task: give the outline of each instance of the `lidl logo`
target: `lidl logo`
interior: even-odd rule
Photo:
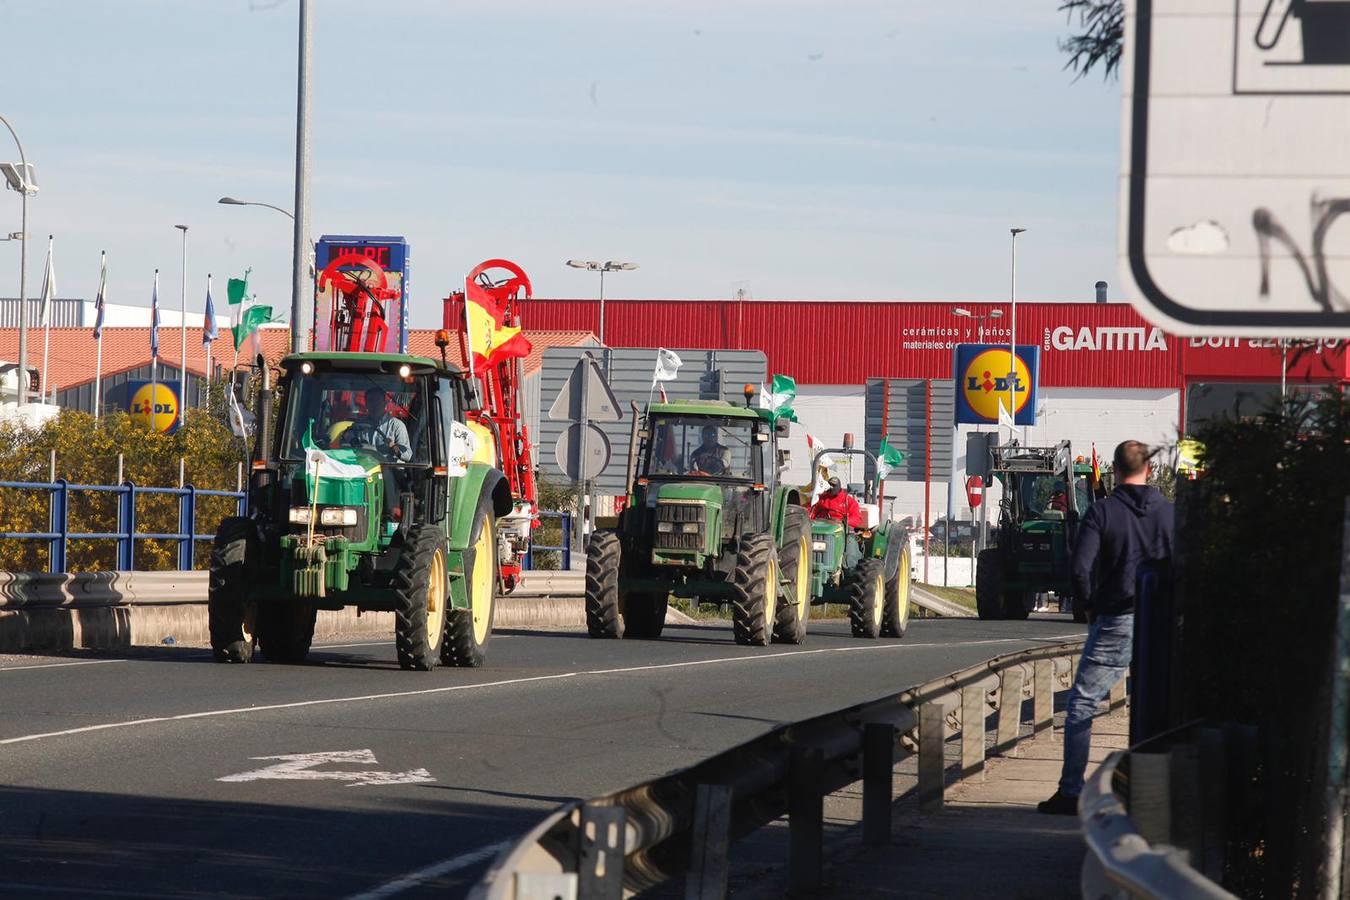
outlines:
[[[175,385],[160,383],[141,383],[130,387],[129,412],[133,422],[153,430],[170,434],[179,426],[179,404]]]
[[[1006,410],[1011,402],[1015,420],[1020,425],[1034,425],[1038,354],[1035,346],[1018,346],[1015,360],[1010,360],[1009,348],[990,345],[957,345],[954,355],[957,397],[956,422],[967,424],[998,424],[1000,402]]]

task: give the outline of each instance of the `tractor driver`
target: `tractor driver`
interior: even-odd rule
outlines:
[[[1069,504],[1064,481],[1056,481],[1053,486],[1052,492],[1048,502],[1047,510],[1067,513],[1069,509]]]
[[[366,410],[363,418],[356,421],[343,435],[344,443],[366,443],[374,445],[383,458],[391,462],[405,462],[411,459],[412,453],[407,427],[402,421],[389,413],[386,400],[386,392],[380,387],[370,387],[364,393]]]
[[[691,470],[713,476],[725,476],[730,474],[731,462],[731,454],[729,448],[718,443],[718,430],[716,426],[709,425],[702,428],[702,442],[691,454]]]
[[[831,477],[828,482],[829,488],[822,493],[810,511],[810,518],[840,521],[846,521],[849,527],[855,529],[862,529],[865,525],[859,505],[855,499],[843,490],[839,477]]]

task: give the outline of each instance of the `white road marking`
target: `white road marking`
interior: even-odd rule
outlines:
[[[250,758],[257,761],[280,760],[272,766],[218,778],[222,782],[246,782],[266,780],[348,781],[350,787],[434,782],[435,780],[424,767],[404,772],[394,772],[374,770],[350,771],[316,771],[314,767],[331,763],[366,765],[377,765],[378,761],[371,749],[349,751],[333,751],[258,757]]]
[[[128,659],[101,659],[99,660],[75,661],[58,663],[4,666],[0,667],[0,672],[37,669],[43,669],[59,667],[82,666],[101,664],[130,662]]]
[[[514,844],[513,840],[505,840],[429,866],[403,876],[371,890],[349,896],[346,900],[382,900],[418,886],[427,881],[473,865],[491,857]]]
[[[652,665],[566,672],[470,684],[457,684],[442,687],[297,701],[292,702],[210,710],[167,716],[154,716],[0,739],[0,746],[32,742],[46,739],[149,725],[318,706],[432,695],[569,679],[585,676],[598,676],[700,666],[762,662],[790,657],[837,653],[868,652],[939,647],[952,649],[972,646],[1009,643],[1035,643],[1038,639],[1020,637],[949,643],[890,643],[716,658]]]

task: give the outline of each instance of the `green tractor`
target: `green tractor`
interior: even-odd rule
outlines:
[[[512,511],[512,492],[498,468],[491,432],[476,423],[463,424],[468,396],[465,375],[447,362],[400,354],[308,351],[283,359],[276,435],[271,435],[273,393],[265,383],[259,400],[247,516],[227,518],[219,525],[212,553],[209,588],[209,628],[214,657],[221,662],[250,662],[257,646],[270,662],[302,663],[310,649],[318,610],[393,611],[398,662],[403,669],[431,670],[438,664],[481,666],[490,635],[498,573],[497,518]]]
[[[671,596],[731,607],[735,642],[743,645],[800,644],[805,638],[810,601],[810,542],[808,518],[797,488],[779,484],[778,472],[786,456],[777,450],[778,438],[787,432],[787,421],[750,406],[754,389],[747,387],[745,407],[726,401],[679,401],[651,404],[639,423],[635,416],[628,465],[629,491],[616,530],[596,532],[587,550],[585,602],[588,632],[592,638],[659,638]]]
[[[857,637],[904,637],[909,622],[911,570],[908,530],[890,521],[881,521],[877,482],[870,482],[858,491],[849,488],[861,511],[862,523],[816,517],[811,524],[812,554],[812,595],[814,604],[838,603],[847,605],[853,635]],[[822,457],[863,456],[877,463],[876,457],[868,451],[846,447],[819,451],[813,460],[812,473],[818,472]]]
[[[991,475],[1002,484],[997,546],[980,551],[976,565],[976,595],[978,616],[982,619],[1027,619],[1038,593],[1052,593],[1071,598],[1074,621],[1086,621],[1077,598],[1073,598],[1070,567],[1072,548],[1082,516],[1094,500],[1091,465],[1074,459],[1068,440],[1053,447],[1024,447],[1015,442],[991,448]]]

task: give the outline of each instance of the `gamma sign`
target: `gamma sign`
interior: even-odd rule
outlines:
[[[1126,0],[1126,62],[1123,73],[1126,170],[1122,195],[1122,274],[1139,312],[1175,334],[1290,337],[1350,337],[1350,0]]]

